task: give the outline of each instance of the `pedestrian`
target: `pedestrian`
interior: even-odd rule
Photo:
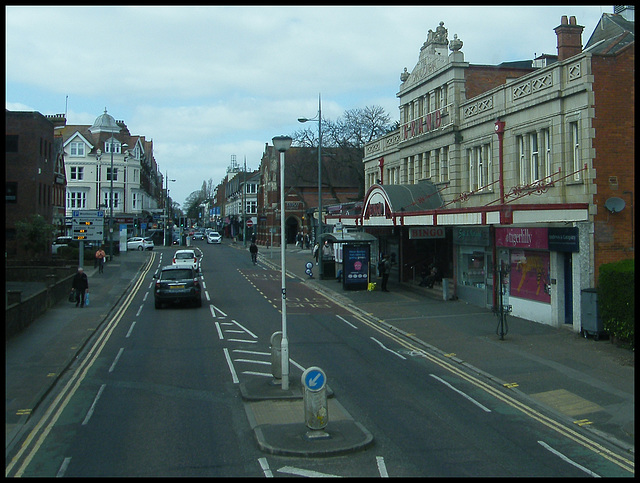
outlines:
[[[103,273],[104,264],[105,260],[106,254],[102,247],[99,247],[97,251],[96,252],[95,257],[98,264],[99,272],[99,273]]]
[[[316,265],[318,265],[318,264],[319,244],[316,242],[313,249],[313,257],[314,257],[316,261]]]
[[[251,254],[251,258],[254,265],[258,262],[257,261],[258,248],[254,241],[252,241],[249,250]]]
[[[85,295],[89,290],[88,280],[87,275],[83,272],[83,267],[79,267],[77,272],[74,277],[72,283],[72,289],[74,290],[76,299],[76,307],[80,307],[83,308],[85,304]]]
[[[387,284],[391,269],[391,265],[392,263],[390,259],[388,254],[384,254],[382,261],[382,277],[381,290],[384,292],[390,292],[387,288]]]

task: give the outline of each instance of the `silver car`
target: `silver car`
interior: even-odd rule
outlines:
[[[146,250],[151,250],[154,248],[154,244],[153,240],[149,238],[137,237],[132,237],[127,240],[127,250],[137,250],[141,251]]]

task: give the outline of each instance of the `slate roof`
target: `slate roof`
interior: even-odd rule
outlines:
[[[635,38],[634,29],[634,22],[626,19],[621,15],[617,14],[604,13],[586,45],[583,51],[601,55],[610,54],[615,54],[628,45],[634,42]]]

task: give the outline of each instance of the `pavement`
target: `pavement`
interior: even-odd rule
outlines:
[[[425,351],[449,359],[496,385],[504,386],[529,403],[616,445],[633,459],[635,453],[634,424],[634,352],[602,338],[597,341],[575,333],[568,327],[556,328],[508,316],[508,330],[502,341],[497,334],[497,318],[490,310],[458,301],[444,301],[440,285],[432,289],[388,280],[389,292],[344,290],[336,280],[319,280],[305,275],[305,263],[313,261],[310,251],[288,246],[286,252],[286,269],[289,274],[347,308],[406,337]],[[57,381],[125,295],[150,257],[152,252],[125,252],[104,265],[104,273],[85,267],[89,279],[91,305],[80,310],[64,300],[47,311],[25,330],[6,342],[6,449],[8,454],[29,418]],[[348,413],[328,384],[325,391],[329,419],[325,428],[310,430],[305,421],[303,390],[299,377],[291,377],[288,392],[264,376],[239,383],[246,414],[260,449],[271,454],[310,457],[337,455],[360,450],[372,444],[374,436]],[[279,270],[280,249],[260,247],[259,264]],[[240,249],[244,247],[224,239],[224,243]]]

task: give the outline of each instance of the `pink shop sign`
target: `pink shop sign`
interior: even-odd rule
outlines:
[[[513,248],[548,249],[548,228],[511,228],[496,228],[495,234],[496,246],[500,246],[504,247]]]

